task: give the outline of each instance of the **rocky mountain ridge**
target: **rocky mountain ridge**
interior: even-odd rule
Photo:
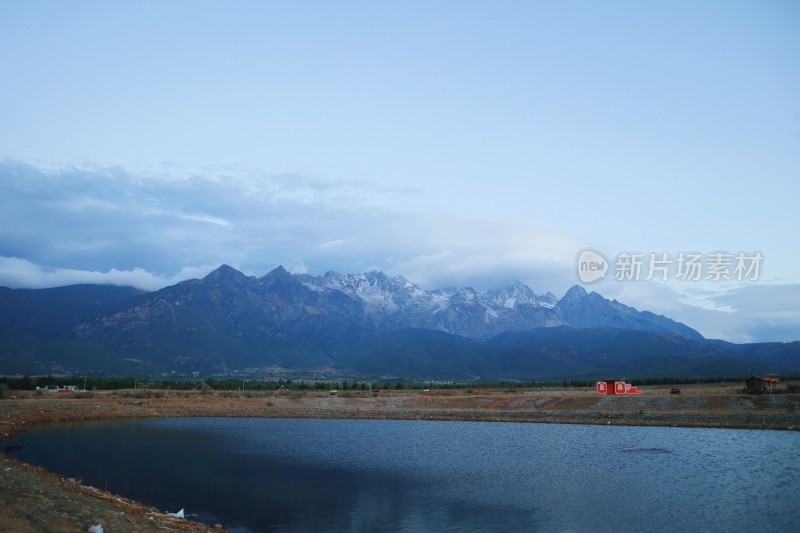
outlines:
[[[689,338],[703,338],[698,332],[669,318],[637,310],[575,286],[560,300],[554,294],[537,295],[526,285],[516,282],[500,289],[481,292],[469,287],[428,291],[400,276],[391,277],[379,271],[346,275],[330,272],[318,277],[305,274],[293,275],[280,266],[261,278],[247,276],[224,264],[203,279],[186,281],[178,285],[225,283],[234,291],[248,287],[251,299],[280,297],[295,313],[303,311],[326,315],[339,320],[350,320],[372,332],[406,328],[429,329],[451,333],[474,339],[486,339],[504,332],[562,325],[578,327],[611,327],[673,333]],[[169,287],[157,292],[167,294],[172,291]]]
[[[800,343],[736,345],[707,340],[684,324],[607,299],[575,285],[560,300],[551,294],[539,295],[519,282],[501,289],[482,292],[469,288],[427,291],[400,276],[390,277],[381,272],[347,275],[330,272],[322,276],[294,275],[279,267],[261,277],[247,276],[225,264],[201,279],[191,279],[147,294],[136,289],[94,286],[32,290],[0,289],[0,373],[132,373],[136,374],[210,372],[215,374],[281,372],[290,371],[308,375],[336,373],[465,379],[610,375],[622,369],[644,375],[726,375],[730,372],[800,369]]]

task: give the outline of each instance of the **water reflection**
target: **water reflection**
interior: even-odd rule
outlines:
[[[761,524],[785,531],[800,518],[800,434],[786,432],[475,423],[390,421],[246,419],[174,419],[60,425],[31,431],[13,440],[25,447],[17,452],[19,458],[166,510],[184,509],[196,519],[244,531],[385,531],[607,530],[728,529],[756,517]]]

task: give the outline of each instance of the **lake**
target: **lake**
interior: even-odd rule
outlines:
[[[374,420],[187,418],[111,421],[49,425],[27,431],[7,441],[22,445],[14,457],[170,512],[184,508],[189,518],[211,524],[219,522],[233,531],[685,531],[693,530],[730,531],[757,527],[761,530],[794,531],[800,523],[800,432],[685,428]]]

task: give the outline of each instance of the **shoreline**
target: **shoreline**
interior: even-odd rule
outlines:
[[[361,419],[377,419],[659,426],[740,429],[800,430],[800,394],[781,394],[754,396],[742,394],[740,384],[684,386],[680,395],[669,395],[669,387],[650,387],[640,396],[600,396],[588,389],[457,390],[360,392],[348,391],[332,395],[326,391],[229,392],[167,391],[116,391],[76,394],[35,394],[15,392],[16,399],[0,400],[0,434],[5,446],[12,445],[14,435],[43,423],[136,418],[214,417]],[[15,460],[12,449],[0,458],[0,484],[6,503],[0,511],[1,522],[15,531],[87,531],[90,526],[100,524],[107,531],[224,531],[221,525],[208,525],[170,517],[163,511],[81,483]]]

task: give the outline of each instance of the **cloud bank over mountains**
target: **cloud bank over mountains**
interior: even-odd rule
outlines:
[[[206,273],[224,263],[257,277],[280,265],[296,273],[360,273],[375,269],[405,277],[427,289],[462,286],[485,290],[519,280],[540,293],[562,294],[577,281],[576,256],[587,247],[610,259],[622,252],[657,254],[740,252],[764,257],[757,283],[601,280],[586,286],[606,296],[682,320],[706,335],[740,342],[800,339],[796,300],[800,259],[795,226],[800,169],[797,96],[800,92],[798,6],[792,2],[766,9],[758,3],[693,8],[649,3],[573,7],[568,3],[478,3],[464,10],[445,3],[319,3],[311,13],[302,3],[243,2],[236,10],[217,3],[166,2],[127,6],[78,1],[67,4],[0,3],[0,70],[11,83],[0,84],[3,118],[0,122],[0,285],[37,288],[77,282],[124,283],[151,290]]]
[[[484,291],[519,280],[540,292],[552,291],[560,296],[577,281],[575,263],[578,251],[590,244],[581,238],[549,228],[449,215],[445,203],[439,209],[419,206],[420,191],[386,188],[363,182],[303,176],[262,174],[235,169],[214,169],[203,172],[177,172],[165,165],[159,172],[85,166],[50,169],[10,160],[0,163],[0,285],[16,288],[41,288],[83,283],[126,285],[153,291],[189,278],[201,278],[221,264],[229,264],[250,275],[262,275],[280,264],[295,273],[321,274],[327,271],[355,273],[377,270],[403,276],[427,289],[470,286]],[[800,339],[800,285],[772,282],[744,285],[639,282],[623,283],[607,279],[591,287],[606,296],[677,319],[697,329],[706,336],[740,342]]]
[[[414,208],[415,191],[386,189],[359,182],[298,176],[255,174],[235,177],[218,170],[214,174],[174,176],[134,173],[118,168],[72,168],[48,170],[13,161],[0,163],[0,193],[2,209],[0,283],[14,287],[45,287],[81,282],[128,284],[150,291],[189,277],[202,276],[225,262],[252,274],[261,274],[280,264],[295,272],[334,270],[353,273],[377,269],[405,276],[426,287],[469,285],[487,289],[514,279],[562,291],[575,282],[571,271],[574,251],[585,244],[580,239],[548,228],[515,226],[494,221],[469,220]]]

